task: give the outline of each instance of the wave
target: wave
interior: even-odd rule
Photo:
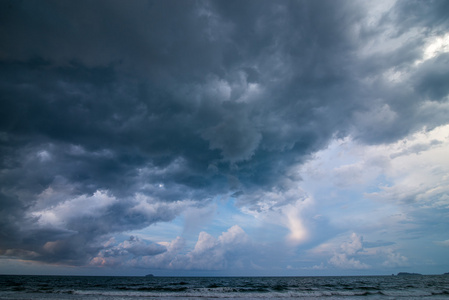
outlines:
[[[273,299],[294,298],[302,299],[309,298],[332,297],[370,296],[378,294],[377,292],[373,293],[369,292],[353,292],[343,291],[339,292],[333,291],[310,291],[306,292],[290,291],[285,293],[261,291],[252,290],[251,292],[230,288],[216,289],[218,290],[200,289],[181,292],[177,291],[172,294],[168,294],[167,291],[139,291],[87,291],[83,290],[73,291],[73,294],[77,295],[88,296],[118,297],[149,298],[192,298],[247,298]]]
[[[206,298],[227,299],[283,299],[287,298],[304,299],[346,299],[354,297],[368,297],[376,299],[406,299],[413,298],[438,299],[449,298],[449,277],[433,276],[421,276],[417,279],[386,276],[370,277],[333,277],[329,278],[303,277],[263,278],[259,277],[245,278],[224,278],[202,277],[195,278],[181,277],[155,277],[150,280],[146,278],[132,277],[29,277],[0,276],[0,299],[90,299],[107,300],[142,299],[202,299]]]

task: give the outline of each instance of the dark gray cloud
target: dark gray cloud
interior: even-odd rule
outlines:
[[[140,228],[174,219],[188,202],[201,206],[217,195],[240,195],[243,206],[246,195],[279,186],[288,175],[288,167],[305,161],[315,151],[324,148],[332,137],[351,134],[364,142],[381,143],[394,140],[426,125],[431,128],[447,121],[447,114],[438,104],[447,104],[448,54],[440,54],[416,66],[415,62],[423,56],[423,46],[432,35],[448,32],[447,3],[401,1],[373,24],[367,21],[371,13],[363,4],[346,1],[298,1],[284,2],[262,1],[137,1],[129,3],[118,1],[0,1],[0,147],[1,155],[0,250],[2,254],[57,263],[83,264],[104,248],[102,244],[111,234]],[[408,73],[406,80],[393,82],[384,75],[390,70]],[[85,205],[92,215],[72,209],[71,204]],[[126,250],[137,255],[143,248],[136,247]],[[50,212],[60,214],[50,219]]]

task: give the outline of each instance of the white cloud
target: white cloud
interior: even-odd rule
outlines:
[[[357,260],[353,258],[348,258],[347,254],[343,253],[337,253],[329,259],[329,263],[339,268],[346,269],[366,269],[370,268],[370,266]]]
[[[64,227],[66,222],[78,218],[88,216],[92,217],[101,216],[108,207],[117,202],[116,198],[108,194],[108,191],[98,190],[92,196],[83,195],[63,201],[54,206],[51,206],[44,209],[32,212],[31,215],[39,218],[39,224],[45,226]],[[38,198],[50,198],[55,197],[59,199],[64,197],[70,196],[58,192],[49,187],[40,194]]]
[[[449,33],[444,33],[446,34],[442,35],[433,36],[430,38],[428,40],[424,50],[422,59],[416,61],[415,64],[420,64],[441,54],[449,52]]]
[[[304,225],[303,218],[301,215],[301,205],[289,205],[283,209],[283,211],[286,217],[286,225],[290,232],[288,236],[289,241],[294,242],[292,243],[298,244],[304,241],[308,238],[308,232],[306,226]]]
[[[137,237],[131,236],[129,239],[119,244],[118,247],[119,250],[123,250],[130,254],[137,256],[143,256],[154,255],[162,253],[166,251],[165,247],[162,246],[157,244],[151,243],[147,243]]]
[[[382,264],[383,266],[390,267],[398,267],[407,266],[409,265],[408,260],[408,258],[404,256],[399,253],[393,251],[393,249],[389,248],[384,250],[385,256],[386,254],[386,259]]]
[[[187,260],[185,266],[179,266],[188,269],[198,269],[215,270],[224,269],[230,265],[235,265],[236,261],[237,260],[241,259],[240,255],[244,254],[246,247],[250,247],[250,240],[246,233],[238,225],[234,225],[216,239],[206,232],[201,232],[198,238],[198,240],[193,250],[186,255]]]
[[[240,226],[236,225],[234,225],[221,235],[218,239],[219,242],[223,245],[225,245],[233,248],[237,247],[241,245],[245,245],[249,243],[249,238],[245,232]]]
[[[252,244],[248,236],[240,226],[234,225],[225,232],[216,238],[206,232],[201,232],[193,249],[186,252],[186,243],[184,239],[179,237],[170,242],[161,242],[157,244],[145,242],[138,238],[134,237],[108,249],[100,252],[99,255],[91,260],[91,265],[106,266],[111,266],[124,265],[136,267],[155,268],[186,270],[221,270],[231,267],[251,267],[252,263],[250,258],[250,254],[252,250]]]
[[[347,217],[351,217],[355,226],[362,218],[365,222],[384,222],[385,212],[391,215],[403,214],[407,219],[413,204],[428,207],[447,207],[449,191],[449,144],[449,125],[444,125],[429,131],[423,130],[393,143],[377,145],[363,145],[350,138],[341,140],[335,139],[327,149],[317,152],[312,160],[300,167],[304,180],[301,185],[304,190],[315,198],[315,205],[320,208],[322,214],[340,225],[349,224]],[[328,212],[326,206],[332,207],[339,203],[347,207],[346,212],[333,210]],[[343,192],[352,193],[350,198],[340,196]]]
[[[308,218],[312,218],[312,216],[308,216],[306,212],[313,207],[314,202],[312,198],[307,195],[299,186],[300,181],[288,180],[279,187],[275,187],[268,191],[261,190],[254,192],[250,195],[240,197],[238,204],[244,213],[254,216],[255,218],[263,220],[264,223],[273,224],[287,228],[289,232],[286,240],[293,245],[298,245],[308,240],[309,234],[306,223]]]
[[[333,140],[327,149],[317,152],[311,160],[298,169],[304,179],[300,186],[314,201],[314,207],[324,219],[328,220],[328,227],[321,230],[334,230],[336,235],[329,234],[329,238],[307,251],[307,257],[312,260],[328,258],[328,263],[334,266],[344,268],[365,268],[369,265],[373,268],[393,268],[409,265],[410,247],[422,247],[428,242],[420,243],[419,239],[425,236],[426,224],[440,218],[444,219],[444,212],[449,206],[449,124],[429,130],[423,129],[396,142],[377,145],[364,145],[350,137]],[[383,240],[386,246],[363,248],[363,241],[361,235],[371,240]],[[350,241],[341,240],[341,232],[352,232],[357,231],[361,236],[352,236]],[[444,231],[438,232],[434,230],[428,233],[436,239],[447,236]],[[408,235],[411,239],[403,239],[404,234]],[[414,257],[414,261],[418,262],[419,257]],[[440,246],[446,242],[439,242]]]
[[[356,233],[352,233],[350,239],[352,240],[349,242],[345,241],[340,245],[340,249],[329,259],[329,263],[339,268],[348,269],[366,269],[371,267],[366,264],[355,258],[355,256],[364,250],[362,242],[363,240],[362,236],[357,235]]]
[[[449,155],[449,125],[445,125],[437,128],[429,132],[423,131],[417,133],[408,138],[387,146],[377,146],[376,148],[386,156],[389,155],[390,159],[389,167],[384,173],[388,178],[390,182],[388,185],[380,186],[378,192],[367,193],[366,197],[377,200],[392,201],[402,203],[418,203],[422,205],[438,207],[441,206],[448,206],[449,204],[445,199],[449,192]]]
[[[172,242],[158,243],[166,247],[167,251],[161,254],[154,256],[149,256],[143,257],[137,262],[137,266],[145,267],[162,268],[174,269],[179,268],[179,256],[181,252],[182,252],[186,245],[186,241],[180,237],[178,237],[171,241]]]
[[[116,266],[124,264],[131,264],[137,260],[140,260],[149,256],[154,256],[162,253],[167,252],[167,248],[162,245],[143,240],[134,236],[130,236],[130,238],[114,246],[116,240],[112,238],[105,243],[104,244],[105,249],[101,250],[97,256],[91,259],[90,265],[103,266]]]
[[[351,241],[349,242],[344,242],[341,246],[342,251],[347,254],[349,255],[353,255],[362,250],[363,249],[362,242],[362,237],[357,235],[356,233],[352,233],[351,236]]]
[[[319,265],[314,265],[311,267],[306,267],[302,269],[311,270],[323,270],[327,269],[327,265],[326,267],[322,261]]]
[[[352,232],[348,239],[347,235],[340,235],[305,252],[306,259],[317,261],[321,260],[322,262],[306,269],[311,270],[315,270],[328,269],[332,267],[343,269],[380,269],[410,266],[409,259],[398,251],[398,246],[396,243],[386,242],[365,243],[363,236]],[[322,263],[325,260],[327,264]]]
[[[195,202],[187,200],[183,201],[163,202],[151,197],[139,193],[135,195],[132,203],[133,204],[129,211],[145,215],[149,218],[153,218],[157,216],[175,216],[185,209],[186,209]],[[162,218],[165,219],[165,217]]]

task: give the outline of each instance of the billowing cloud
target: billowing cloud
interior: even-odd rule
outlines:
[[[198,239],[193,249],[187,249],[183,239],[179,237],[169,243],[159,244],[147,243],[137,238],[132,236],[127,240],[117,245],[109,244],[105,245],[106,249],[101,251],[98,256],[93,258],[90,263],[91,265],[104,266],[130,266],[144,268],[186,270],[221,270],[236,267],[242,269],[251,264],[251,258],[250,254],[253,250],[253,245],[247,234],[238,225],[234,225],[217,238],[204,231],[200,232]]]
[[[310,250],[308,256],[311,252],[315,256],[324,259],[319,263],[305,269],[314,270],[328,270],[332,269],[347,270],[369,270],[374,271],[380,269],[389,269],[399,267],[410,267],[409,259],[396,250],[395,243],[375,242],[364,242],[364,237],[353,232],[348,236],[344,235],[322,244],[315,248]]]
[[[370,266],[358,260],[354,257],[358,252],[363,251],[362,237],[354,233],[352,233],[350,242],[346,242],[342,243],[338,252],[337,252],[329,259],[329,263],[339,268],[348,269],[365,269],[370,267]]]
[[[244,266],[239,264],[249,263],[242,260],[244,259],[248,259],[251,248],[250,241],[246,233],[237,225],[236,225],[223,232],[217,239],[205,232],[201,232],[198,238],[198,240],[193,250],[186,255],[187,262],[184,266],[189,269],[206,269],[211,270],[229,268],[228,264],[238,265],[241,269]]]
[[[234,199],[236,209],[265,223],[287,229],[281,235],[290,247],[315,247],[336,235],[353,231],[352,227],[370,228],[383,217],[379,209],[366,218],[357,208],[337,219],[345,200],[368,211],[379,203],[386,203],[392,220],[402,220],[401,230],[412,229],[411,221],[430,220],[424,212],[433,209],[441,223],[447,215],[446,134],[449,111],[449,65],[447,3],[443,1],[396,1],[377,3],[285,1],[141,1],[129,3],[118,1],[73,2],[48,0],[40,2],[1,1],[0,9],[0,256],[67,265],[118,264],[124,258],[144,257],[154,265],[189,269],[208,268],[206,258],[223,268],[228,261],[228,240],[235,244],[246,239],[242,227],[236,227],[217,238],[205,232],[199,235],[196,248],[182,258],[176,254],[185,240],[167,236],[164,252],[152,242],[137,239],[108,246],[111,238],[184,217],[185,233],[192,234],[213,217],[215,199]],[[319,159],[347,146],[350,151],[342,154],[348,161]],[[333,260],[334,265],[358,265],[345,252]],[[356,192],[333,202],[328,200],[349,190]],[[392,255],[390,261],[400,265],[402,257]],[[321,180],[323,189],[312,186]],[[436,235],[433,240],[446,240]],[[137,255],[143,251],[152,255]],[[119,262],[112,260],[113,252]]]

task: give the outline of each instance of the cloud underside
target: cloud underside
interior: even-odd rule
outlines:
[[[304,215],[313,201],[299,185],[305,174],[302,167],[335,141],[351,140],[363,146],[391,145],[418,132],[428,132],[447,124],[449,112],[449,50],[447,2],[396,1],[387,10],[372,4],[346,1],[296,2],[252,1],[214,1],[210,2],[162,1],[70,3],[62,1],[24,2],[3,1],[0,5],[0,154],[0,256],[67,265],[118,265],[125,259],[130,266],[141,264],[161,268],[201,269],[226,268],[229,255],[243,255],[239,247],[255,250],[241,227],[232,227],[217,238],[202,232],[194,249],[187,253],[180,252],[182,240],[175,240],[165,246],[133,237],[126,241],[108,243],[114,235],[173,220],[187,209],[205,207],[221,196],[236,198],[237,208],[288,229],[288,241],[295,245],[312,240]],[[370,266],[352,257],[348,249],[333,254],[328,263],[335,266],[363,269]],[[446,143],[444,138],[392,153],[388,160],[403,157]],[[368,199],[400,198],[401,203],[407,203],[407,196],[386,185],[382,190],[365,194]],[[345,179],[364,166],[348,165],[336,171]],[[394,252],[385,254],[386,263],[407,260]],[[445,201],[443,189],[438,195],[438,201]],[[421,189],[409,197],[427,194]],[[345,186],[335,178],[336,185]]]

